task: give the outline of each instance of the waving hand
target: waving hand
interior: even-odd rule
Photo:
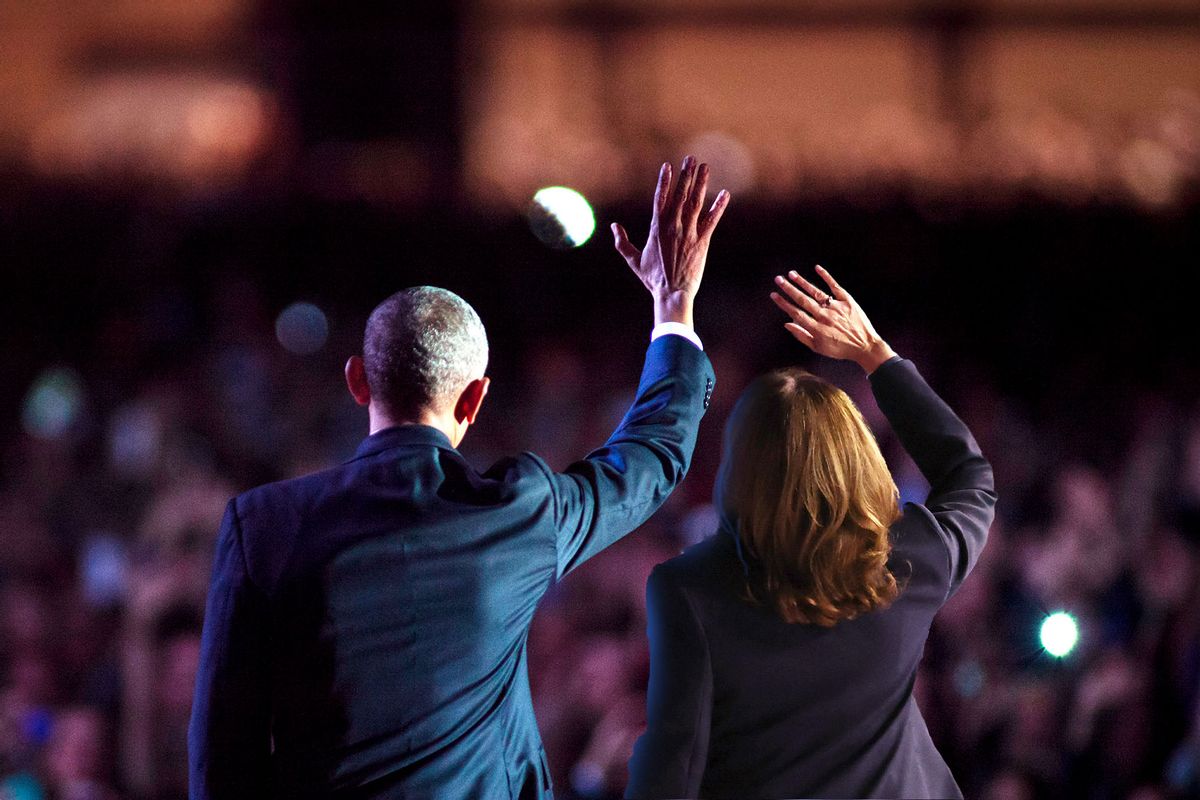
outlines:
[[[857,362],[868,374],[896,354],[878,334],[866,314],[850,294],[819,264],[815,269],[830,289],[827,293],[792,270],[787,278],[776,276],[775,281],[780,290],[770,295],[775,304],[792,319],[784,326],[796,339],[823,356]]]
[[[711,236],[731,198],[727,191],[720,191],[707,212],[703,208],[706,199],[709,171],[707,164],[698,164],[693,156],[684,159],[678,178],[672,183],[672,166],[665,162],[661,168],[655,193],[649,234],[646,244],[641,250],[633,244],[624,228],[618,222],[612,225],[616,249],[655,299],[656,322],[675,321],[691,324],[691,306],[703,276]]]

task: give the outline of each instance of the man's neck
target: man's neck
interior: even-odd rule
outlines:
[[[369,419],[369,433],[372,435],[386,429],[404,425],[423,425],[435,428],[443,433],[452,443],[456,444],[457,427],[452,420],[444,416],[428,411],[415,418],[401,417],[395,417],[371,405],[368,409]]]

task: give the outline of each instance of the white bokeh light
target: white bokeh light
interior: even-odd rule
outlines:
[[[1072,615],[1063,611],[1059,611],[1050,614],[1043,620],[1039,634],[1040,641],[1046,652],[1055,657],[1060,658],[1064,657],[1072,651],[1078,642],[1079,636],[1078,624]]]
[[[533,201],[537,209],[556,221],[562,229],[566,244],[571,247],[578,247],[590,239],[595,229],[595,216],[592,208],[583,195],[572,189],[562,186],[554,186],[541,189],[535,193]],[[538,235],[547,244],[553,243]]]

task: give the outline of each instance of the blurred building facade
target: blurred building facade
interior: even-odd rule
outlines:
[[[656,2],[529,0],[350,5],[210,0],[159,3],[125,0],[113,3],[13,3],[0,12],[7,62],[0,80],[0,158],[48,176],[138,175],[202,192],[246,178],[255,168],[333,192],[357,194],[383,202],[461,202],[471,205],[523,205],[538,186],[567,181],[601,202],[628,198],[630,180],[667,153],[693,148],[736,188],[776,201],[877,192],[881,186],[935,197],[1006,198],[1026,190],[1075,202],[1115,199],[1158,208],[1177,204],[1200,168],[1200,12],[1190,0],[836,0],[798,4],[781,0],[660,0]]]

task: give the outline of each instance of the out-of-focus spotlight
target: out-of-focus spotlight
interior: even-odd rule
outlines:
[[[286,350],[297,355],[308,355],[319,351],[326,343],[328,336],[328,322],[325,314],[314,304],[303,302],[297,302],[290,305],[281,312],[276,321],[275,328],[277,339]]]
[[[600,765],[583,759],[572,768],[569,775],[571,786],[581,798],[595,798],[605,796],[607,788],[603,769]]]
[[[1039,636],[1041,644],[1047,653],[1057,658],[1062,658],[1070,654],[1077,644],[1079,637],[1078,624],[1072,615],[1064,611],[1058,611],[1048,615],[1043,621],[1040,628]]]
[[[700,161],[708,163],[711,171],[710,187],[723,188],[735,194],[750,189],[756,181],[754,158],[749,148],[734,136],[718,131],[707,131],[692,138],[684,147],[684,151],[695,154]]]
[[[964,698],[971,698],[976,696],[983,690],[986,680],[986,675],[980,663],[974,659],[965,659],[956,666],[953,673],[953,680],[954,686],[959,695]]]
[[[84,396],[82,381],[74,371],[66,368],[53,368],[43,372],[31,386],[25,398],[22,411],[22,420],[25,430],[32,435],[44,439],[56,439],[66,434],[78,419],[83,406]]]
[[[269,147],[275,130],[272,98],[261,88],[235,77],[220,77],[198,72],[109,72],[81,81],[73,93],[54,103],[30,137],[28,157],[34,168],[52,176],[99,176],[112,175],[167,180],[198,191],[238,178]]]
[[[538,239],[548,246],[558,249],[566,249],[581,246],[591,237],[595,229],[595,216],[592,208],[586,199],[579,192],[563,186],[554,186],[541,189],[535,193],[529,212],[529,220],[531,228]]]
[[[1166,206],[1174,202],[1182,180],[1181,163],[1170,147],[1158,141],[1143,138],[1133,141],[1119,157],[1119,169],[1129,191],[1141,202],[1152,207]]]

